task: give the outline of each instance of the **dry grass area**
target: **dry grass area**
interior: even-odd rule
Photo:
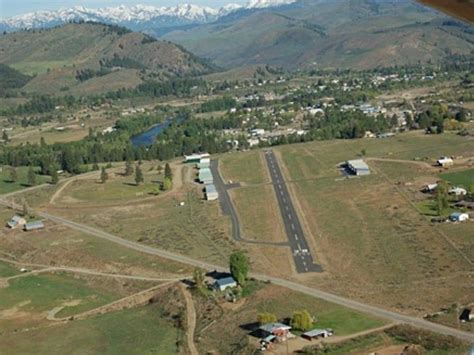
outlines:
[[[424,163],[413,162],[413,158],[420,156],[427,157],[429,162],[442,155],[474,156],[474,140],[451,135],[428,137],[411,133],[388,140],[335,141],[286,146],[277,149],[291,183],[290,188],[295,193],[311,234],[314,239],[314,245],[327,273],[303,279],[311,284],[348,296],[356,297],[367,302],[391,307],[401,311],[420,314],[438,309],[454,302],[464,304],[472,302],[472,286],[464,281],[472,273],[474,224],[470,223],[444,226],[433,225],[418,211],[414,202],[424,198],[418,191],[426,183],[438,179],[439,170]],[[364,148],[370,158],[386,158],[388,161],[369,161],[373,174],[367,177],[341,180],[336,167],[338,163],[356,156]],[[406,163],[388,160],[407,160]]]
[[[272,185],[263,185],[265,186],[239,188],[230,191],[231,197],[238,212],[239,220],[241,224],[243,236],[247,239],[266,242],[286,242],[287,240],[274,190]]]
[[[253,185],[267,183],[271,182],[267,172],[264,159],[261,150],[257,150],[235,154],[237,153],[234,153],[223,155],[220,160],[220,170],[223,177],[226,182],[231,181],[235,183],[237,182],[244,186],[247,185]]]

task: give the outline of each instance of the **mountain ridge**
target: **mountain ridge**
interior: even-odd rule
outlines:
[[[259,9],[279,6],[295,2],[297,0],[250,0],[248,4],[244,6],[232,3],[227,4],[219,8],[195,5],[188,3],[174,6],[162,7],[143,5],[108,7],[94,9],[81,6],[60,9],[55,11],[38,11],[19,15],[8,18],[0,19],[0,30],[9,32],[21,29],[35,29],[52,27],[74,21],[97,22],[125,26],[133,30],[141,30],[153,27],[171,27],[182,25],[210,23],[235,11],[253,9]]]

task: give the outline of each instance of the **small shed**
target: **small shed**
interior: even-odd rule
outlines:
[[[325,338],[329,337],[333,335],[333,330],[331,329],[313,329],[313,330],[306,332],[302,334],[302,337],[306,339],[311,340],[318,338]]]
[[[23,226],[26,224],[26,220],[23,217],[16,215],[12,217],[11,220],[7,222],[7,226],[11,229],[15,229],[15,228]]]
[[[237,284],[236,280],[232,277],[227,277],[225,278],[219,279],[215,281],[214,286],[215,289],[220,291],[224,291],[229,288],[233,288],[237,286]]]
[[[34,230],[43,229],[44,227],[44,223],[41,221],[31,221],[33,222],[26,223],[24,226],[24,230],[26,231],[30,231]]]
[[[469,214],[460,212],[455,212],[451,214],[450,217],[449,217],[451,221],[456,222],[463,222],[469,220]]]

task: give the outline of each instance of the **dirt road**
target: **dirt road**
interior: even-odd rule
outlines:
[[[194,340],[194,335],[196,324],[196,313],[192,296],[190,292],[185,285],[181,284],[181,289],[185,299],[186,304],[187,316],[187,325],[186,334],[188,346],[191,355],[197,355],[199,354],[195,345]]]

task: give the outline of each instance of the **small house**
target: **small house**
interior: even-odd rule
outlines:
[[[437,164],[443,168],[451,166],[454,164],[453,159],[452,159],[448,157],[441,157],[441,158],[437,160]]]
[[[200,154],[193,154],[188,156],[184,156],[185,160],[185,163],[198,163],[202,160],[200,159],[208,158],[211,156],[207,153],[202,153]]]
[[[24,226],[24,230],[27,231],[31,231],[41,229],[45,228],[44,227],[44,225],[42,221],[31,221],[33,222],[26,223]]]
[[[224,291],[229,288],[233,288],[237,286],[237,284],[236,280],[232,277],[227,277],[225,278],[219,279],[215,281],[214,286],[215,289],[220,291]]]
[[[469,214],[460,212],[455,212],[451,214],[449,218],[452,222],[463,222],[469,220]]]
[[[302,337],[306,339],[311,340],[318,338],[326,338],[331,336],[334,334],[332,329],[313,329],[313,330],[306,332],[302,334]]]
[[[16,215],[12,217],[10,221],[7,222],[7,226],[11,229],[15,229],[15,228],[24,226],[26,224],[26,220],[23,217]]]

